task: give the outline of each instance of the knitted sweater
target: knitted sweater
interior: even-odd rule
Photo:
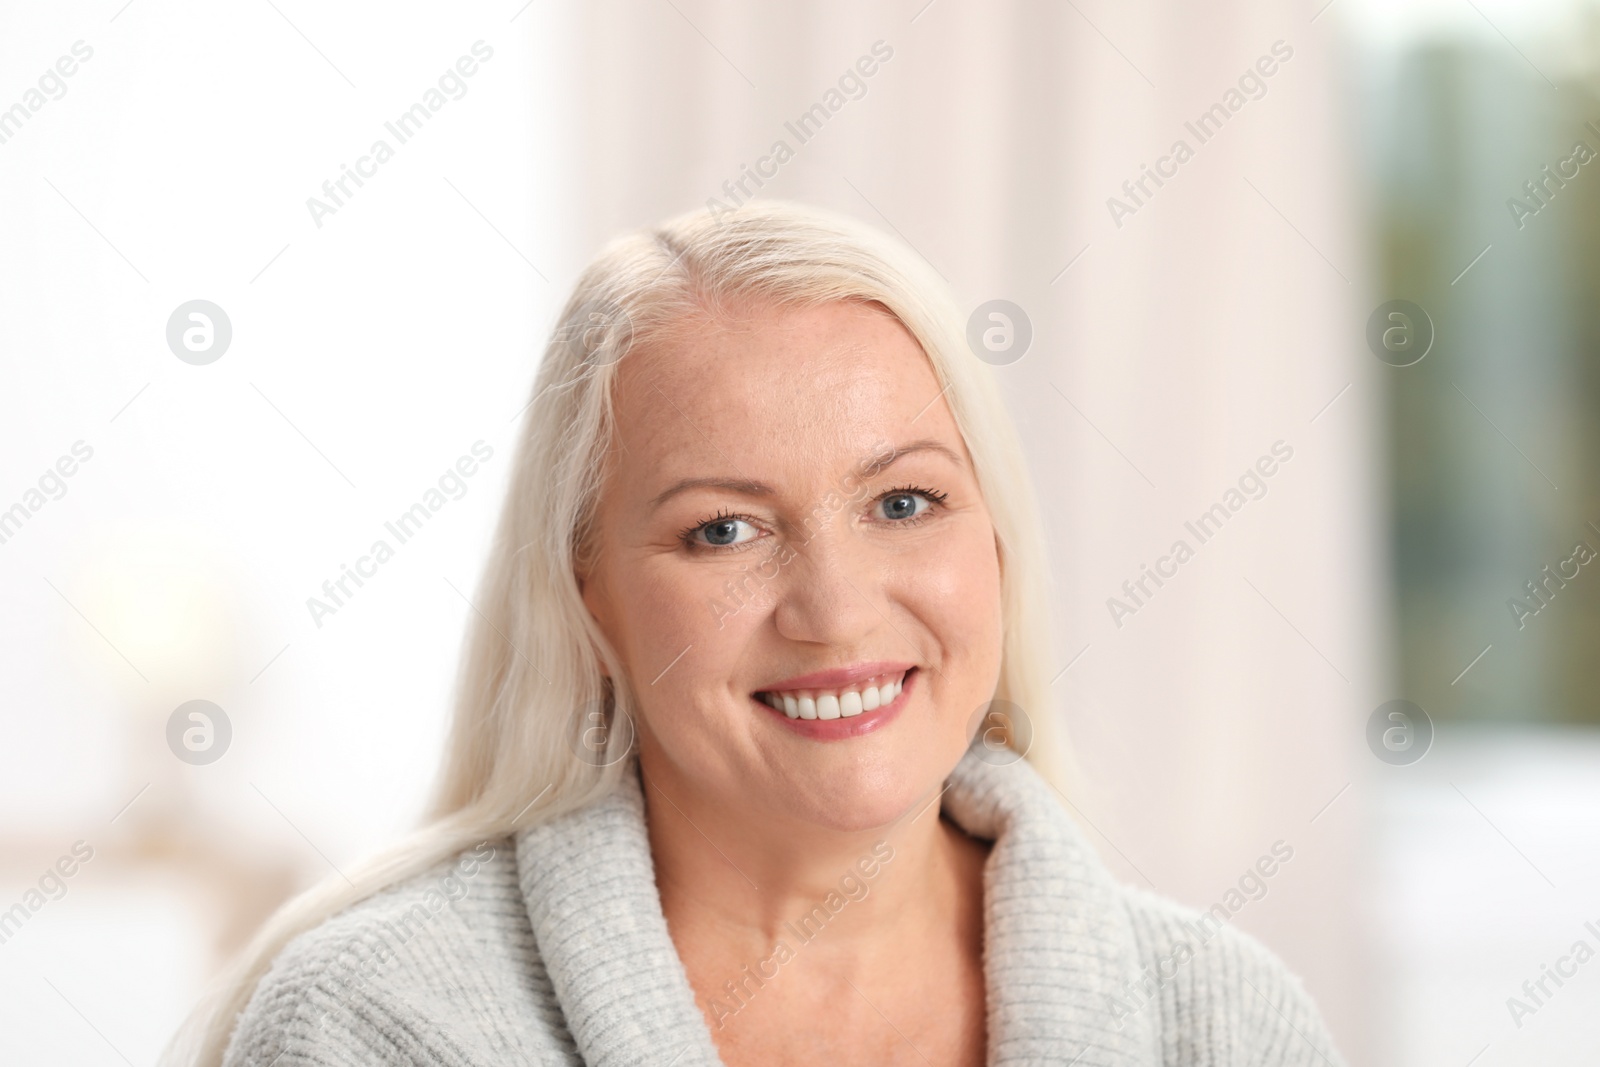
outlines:
[[[350,1067],[379,1064],[721,1067],[715,1044],[671,939],[656,887],[637,773],[605,798],[575,812],[477,847],[339,913],[295,938],[280,952],[236,1023],[224,1067]],[[989,1065],[1228,1067],[1283,1064],[1343,1067],[1316,1009],[1298,981],[1260,943],[1223,922],[1113,881],[1045,780],[1025,761],[996,766],[973,749],[955,767],[942,803],[945,814],[970,834],[994,842],[984,868],[984,967]]]

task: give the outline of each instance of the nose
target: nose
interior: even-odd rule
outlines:
[[[805,541],[793,543],[795,555],[777,584],[774,617],[779,632],[789,640],[852,649],[866,648],[874,634],[890,625],[889,575],[869,546],[833,521]]]

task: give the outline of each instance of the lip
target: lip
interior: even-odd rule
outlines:
[[[760,710],[775,718],[778,723],[804,738],[820,741],[838,741],[861,736],[882,728],[897,718],[918,686],[920,670],[914,667],[907,667],[901,691],[889,704],[859,715],[828,720],[816,719],[791,719],[782,711],[774,708],[751,695],[749,699]],[[878,669],[886,665],[868,664],[873,670],[863,676],[870,677],[875,673],[893,673],[893,671]],[[793,688],[826,688],[830,686],[811,683]],[[804,678],[820,677],[822,675],[811,675]]]
[[[903,673],[912,669],[916,664],[897,661],[878,661],[860,663],[844,667],[820,671],[794,677],[759,688],[756,692],[769,692],[787,690],[844,688],[880,675]]]

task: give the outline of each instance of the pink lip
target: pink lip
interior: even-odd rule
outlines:
[[[893,701],[872,711],[855,716],[830,720],[790,718],[782,711],[774,708],[752,695],[749,699],[761,710],[775,717],[779,723],[803,737],[820,741],[838,741],[861,736],[881,728],[894,720],[904,708],[911,694],[915,691],[920,672],[911,668],[902,684],[902,690]],[[884,665],[873,664],[874,673],[893,673],[893,670],[876,670],[884,666],[899,669],[892,664]]]
[[[845,667],[826,670],[798,676],[774,683],[756,691],[761,692],[807,689],[827,689],[844,688],[877,676],[904,673],[916,665],[911,663],[894,661],[877,661],[860,663]]]

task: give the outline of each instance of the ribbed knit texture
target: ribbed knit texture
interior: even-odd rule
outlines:
[[[224,1067],[367,1067],[375,1064],[720,1067],[721,1063],[668,931],[657,893],[638,776],[630,773],[615,793],[579,811],[469,852],[344,911],[292,940],[273,963],[237,1022]],[[1251,937],[1188,909],[1113,881],[1048,785],[1026,761],[995,766],[971,750],[954,770],[942,807],[969,834],[994,841],[983,875],[989,1065],[1210,1067],[1268,1065],[1344,1066],[1312,1001],[1280,961]]]

